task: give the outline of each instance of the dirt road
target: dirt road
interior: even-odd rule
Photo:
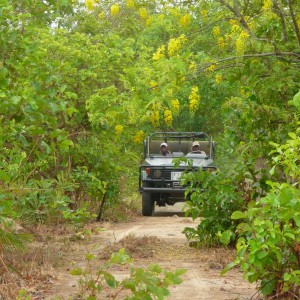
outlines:
[[[255,287],[242,280],[242,273],[237,269],[231,271],[225,276],[220,276],[220,272],[224,266],[234,258],[235,251],[221,248],[207,249],[203,249],[199,250],[189,247],[186,238],[182,232],[185,227],[193,227],[197,226],[197,222],[183,216],[180,205],[173,207],[156,209],[155,217],[138,217],[133,221],[125,223],[112,225],[106,224],[106,230],[99,232],[89,243],[90,251],[100,256],[109,245],[118,244],[127,237],[131,237],[131,242],[140,238],[147,237],[157,237],[157,242],[153,242],[142,249],[142,252],[134,256],[134,265],[144,267],[152,263],[156,263],[168,269],[173,270],[184,267],[187,271],[182,277],[184,281],[179,285],[170,288],[171,296],[168,298],[173,300],[192,299],[213,299],[217,300],[232,299],[250,299],[256,292]],[[64,299],[68,299],[75,291],[77,287],[77,283],[76,278],[69,276],[67,272],[61,272],[54,282],[54,291]],[[78,256],[74,263],[80,264],[80,249],[78,249]],[[116,274],[116,276],[124,276],[124,274]],[[128,272],[123,270],[121,273]]]

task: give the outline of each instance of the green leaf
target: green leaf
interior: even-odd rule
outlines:
[[[232,234],[232,231],[231,230],[227,230],[223,232],[222,233],[220,239],[221,243],[224,245],[228,245],[230,242]]]
[[[268,252],[266,251],[260,251],[257,253],[257,257],[260,259],[262,259],[268,255]]]
[[[77,113],[79,111],[74,107],[70,107],[66,109],[67,114],[71,117],[73,113]]]
[[[68,85],[62,85],[59,89],[62,94],[65,90],[66,90],[67,86]]]
[[[223,275],[225,275],[228,271],[236,266],[237,266],[238,263],[234,261],[234,262],[229,263],[221,272],[220,274]]]
[[[118,283],[113,275],[109,273],[105,273],[104,276],[106,282],[108,286],[112,288],[116,288],[118,284]]]
[[[292,233],[288,233],[290,232],[286,233],[285,232],[284,237],[287,237],[293,240],[295,240],[295,235]]]
[[[181,269],[183,268],[179,269],[176,269],[174,273],[176,275],[174,276],[179,276],[185,274],[187,271],[187,269]]]
[[[275,173],[276,165],[274,165],[270,170],[270,172],[269,170],[270,175],[274,175]]]
[[[87,255],[86,253],[85,259],[88,261],[90,261],[94,259],[95,257],[95,255],[93,254],[88,253]]]
[[[18,104],[21,100],[21,97],[17,96],[13,96],[11,99],[11,101],[14,105]]]
[[[118,253],[113,253],[110,259],[110,262],[116,264],[125,264],[133,262],[129,255],[126,254],[125,249],[126,248],[121,248]]]
[[[61,142],[59,146],[59,148],[63,151],[68,151],[70,147],[74,146],[73,141],[69,140],[65,140]]]
[[[6,173],[5,172],[0,170],[0,180],[4,181],[5,182],[9,182],[10,180],[10,176]]]
[[[244,213],[240,211],[236,211],[231,215],[231,219],[233,219],[233,220],[246,218],[246,217],[245,213]]]
[[[298,216],[293,216],[293,218],[298,228],[299,226],[300,228],[300,215],[296,215]]]
[[[289,281],[291,278],[291,274],[287,273],[285,273],[284,276],[284,281]]]
[[[84,272],[83,271],[81,268],[77,268],[72,270],[71,269],[70,274],[74,276],[78,276],[83,275]]]
[[[248,232],[252,232],[252,230],[251,226],[247,223],[241,223],[237,226],[236,230],[241,234]]]
[[[298,110],[299,112],[300,110],[300,90],[293,98],[293,100],[287,102],[290,103],[288,104],[295,106]]]
[[[122,286],[123,286],[127,289],[131,289],[129,290],[134,291],[136,290],[136,286],[137,286],[135,281],[131,280],[132,279],[128,279],[122,282]]]
[[[272,294],[274,290],[275,286],[274,279],[270,280],[266,278],[264,278],[261,283],[261,290],[264,296]]]
[[[297,139],[297,135],[293,132],[289,132],[288,134],[292,139],[296,140]]]
[[[159,274],[160,273],[162,272],[162,267],[156,264],[153,264],[149,266],[148,269],[148,270]]]

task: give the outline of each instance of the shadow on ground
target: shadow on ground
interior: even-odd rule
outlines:
[[[155,206],[155,209],[154,216],[159,217],[173,216],[176,215],[179,217],[184,217],[183,206],[184,208],[184,203],[177,203],[173,206],[170,206],[168,205],[164,207]]]

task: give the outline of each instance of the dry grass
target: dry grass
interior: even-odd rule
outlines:
[[[20,290],[25,289],[35,295],[38,291],[50,289],[49,283],[55,276],[55,269],[68,261],[67,253],[71,246],[70,237],[72,236],[70,229],[63,226],[48,226],[40,225],[34,228],[26,228],[26,231],[31,233],[34,237],[35,241],[26,246],[26,250],[7,250],[3,252],[0,261],[0,300],[5,299],[5,300],[16,299]]]
[[[163,261],[171,261],[178,260],[190,262],[193,261],[200,261],[208,266],[208,268],[217,269],[222,269],[230,262],[234,260],[235,256],[235,249],[213,248],[208,248],[196,249],[185,244],[179,245],[175,242],[168,242],[155,236],[135,236],[134,234],[130,234],[119,241],[105,247],[99,254],[99,259],[108,259],[113,253],[118,251],[122,248],[125,248],[127,253],[133,258],[138,259],[142,259],[155,258],[156,262]]]
[[[162,245],[163,245],[163,241],[155,236],[136,236],[133,234],[129,234],[119,241],[111,245],[107,246],[103,249],[99,255],[100,259],[108,259],[114,252],[118,252],[121,248],[125,248],[127,253],[134,258],[149,258],[154,256],[154,249]]]
[[[136,216],[141,215],[140,210],[134,205],[130,203],[122,202],[117,204],[119,205],[108,207],[104,212],[102,219],[111,222],[113,222],[132,221]]]

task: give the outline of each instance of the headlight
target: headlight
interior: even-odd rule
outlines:
[[[217,169],[215,168],[206,168],[206,172],[207,171],[213,174],[214,175],[216,175],[217,171]]]
[[[162,171],[158,169],[154,169],[156,170],[153,170],[153,177],[156,178],[160,178],[162,174]]]

